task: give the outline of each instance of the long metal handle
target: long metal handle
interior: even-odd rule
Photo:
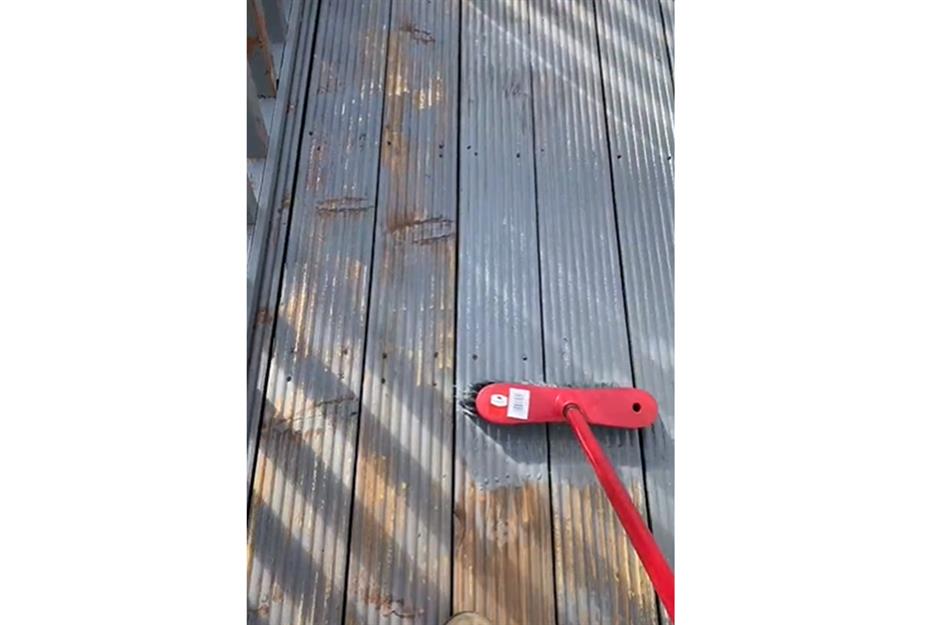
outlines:
[[[671,620],[675,624],[674,611],[674,575],[643,519],[636,508],[599,442],[595,438],[585,415],[581,408],[575,403],[566,403],[563,409],[564,416],[573,429],[574,433],[625,529],[632,544]]]

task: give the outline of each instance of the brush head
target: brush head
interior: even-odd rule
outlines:
[[[547,386],[499,382],[483,382],[471,386],[461,399],[460,406],[465,413],[480,417],[492,423],[503,425],[516,425],[564,422],[563,407],[570,403],[577,404],[592,425],[635,429],[649,426],[655,421],[658,410],[656,401],[649,393],[635,388],[601,387],[586,388],[580,387]]]

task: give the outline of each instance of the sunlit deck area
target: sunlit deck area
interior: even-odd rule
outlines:
[[[282,43],[269,45],[276,81],[268,95],[256,94],[260,146],[249,168],[249,194],[257,203],[249,230],[248,495],[248,621],[260,624],[439,624],[461,610],[475,610],[499,625],[668,624],[629,541],[569,430],[563,425],[498,428],[460,411],[459,400],[475,382],[495,380],[571,385],[615,385],[643,387],[659,401],[660,419],[643,432],[596,428],[596,432],[673,567],[673,173],[672,0],[285,0]]]

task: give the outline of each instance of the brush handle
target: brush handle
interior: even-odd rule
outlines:
[[[574,431],[575,435],[627,533],[632,544],[671,620],[675,624],[674,611],[674,575],[657,545],[644,520],[636,508],[599,442],[593,434],[585,414],[577,404],[570,402],[563,406],[562,413]]]

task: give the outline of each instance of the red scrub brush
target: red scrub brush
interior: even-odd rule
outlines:
[[[602,485],[670,618],[674,623],[674,576],[653,537],[591,429],[591,425],[620,428],[638,429],[652,425],[657,415],[657,402],[648,392],[632,388],[566,388],[504,383],[491,383],[475,386],[464,403],[465,408],[494,424],[512,426],[518,425],[568,422]]]

